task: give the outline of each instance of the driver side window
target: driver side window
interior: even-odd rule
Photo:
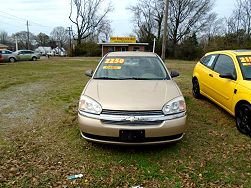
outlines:
[[[232,58],[226,55],[220,55],[217,60],[214,67],[214,71],[220,74],[225,74],[229,73],[234,74],[232,75],[236,77],[236,71],[233,60],[232,59]]]
[[[217,56],[218,55],[214,54],[212,55],[204,56],[200,61],[201,63],[209,68],[212,68],[214,62]]]

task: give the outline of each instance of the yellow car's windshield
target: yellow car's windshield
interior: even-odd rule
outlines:
[[[243,75],[243,79],[247,80],[251,80],[251,56],[238,56],[237,58],[239,62],[241,70]]]
[[[104,79],[125,80],[129,79],[136,80],[163,80],[170,79],[169,75],[168,75],[166,70],[160,60],[156,57],[105,57],[98,68],[94,77],[94,79]]]

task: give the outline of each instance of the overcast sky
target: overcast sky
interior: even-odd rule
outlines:
[[[30,32],[37,34],[40,32],[43,32],[49,35],[54,27],[59,26],[67,27],[72,25],[68,18],[70,9],[70,0],[4,0],[0,0],[0,30],[5,30],[9,35],[19,31],[26,30],[26,20],[29,20],[29,24]],[[125,8],[131,5],[135,4],[136,0],[111,0],[114,8],[113,12],[109,14],[109,18],[112,22],[113,36],[125,36],[131,34],[133,30],[132,17],[132,13]],[[231,14],[235,4],[235,0],[216,0],[214,11],[221,17],[227,17]]]

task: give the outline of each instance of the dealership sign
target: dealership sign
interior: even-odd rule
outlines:
[[[136,37],[110,37],[110,43],[136,43]]]

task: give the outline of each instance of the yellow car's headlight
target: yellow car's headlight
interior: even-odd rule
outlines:
[[[93,99],[87,96],[83,95],[82,95],[79,102],[79,110],[82,111],[95,114],[100,114],[102,112],[102,108],[100,104]]]
[[[165,115],[169,115],[178,113],[185,112],[186,110],[186,104],[184,99],[185,98],[181,96],[179,97],[178,97],[170,101],[163,106],[162,110]]]

